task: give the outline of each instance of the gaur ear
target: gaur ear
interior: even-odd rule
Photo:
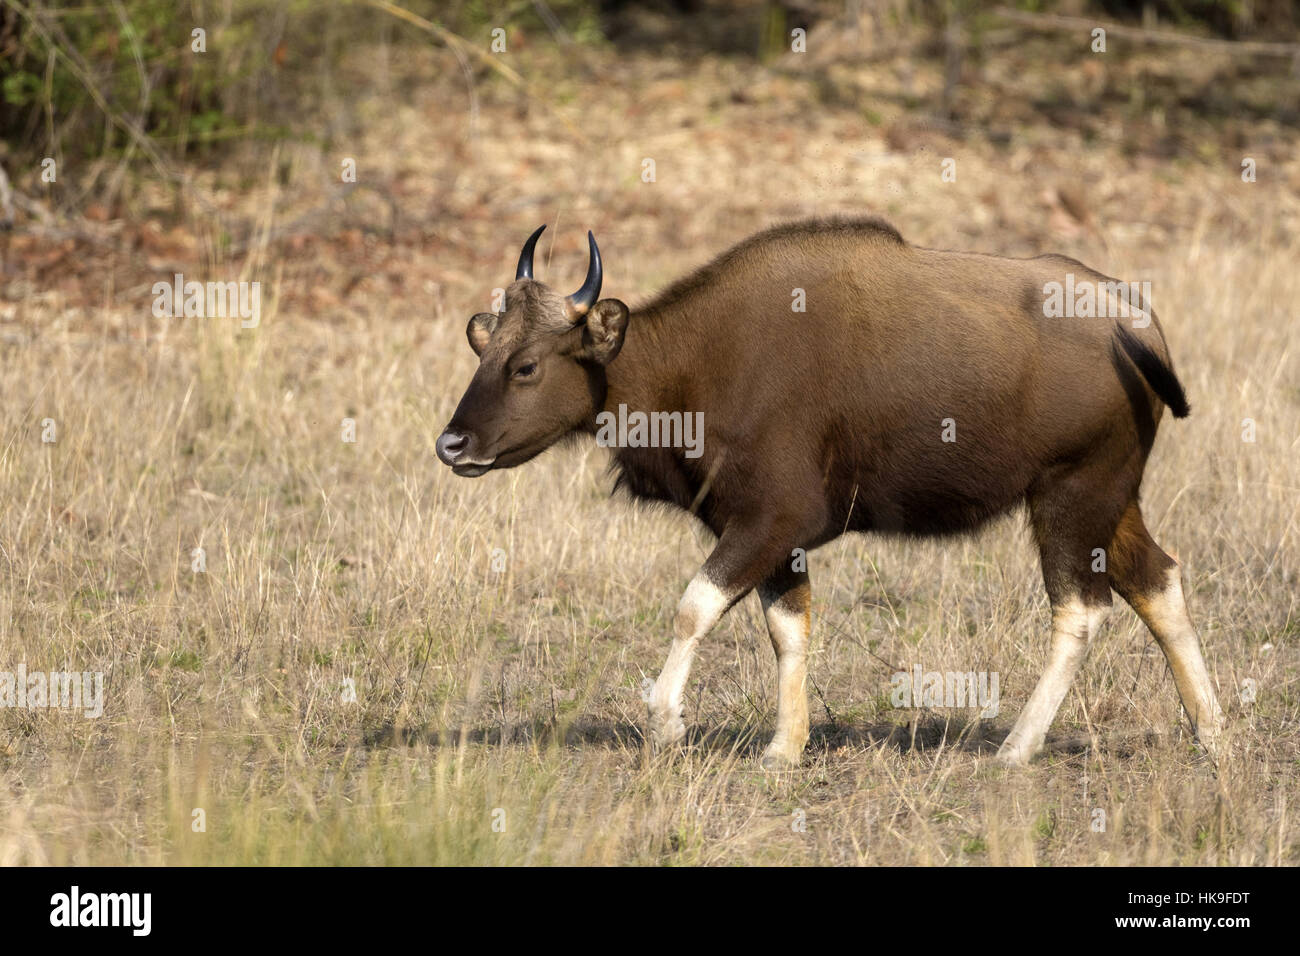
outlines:
[[[492,333],[496,328],[498,317],[491,313],[480,313],[473,316],[469,321],[467,328],[467,336],[470,346],[476,354],[480,356],[488,344]]]
[[[583,329],[584,355],[602,365],[608,364],[615,358],[622,347],[629,316],[629,308],[618,299],[605,299],[598,302],[587,311]]]

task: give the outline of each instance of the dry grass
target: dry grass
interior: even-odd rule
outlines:
[[[96,721],[63,712],[0,710],[0,863],[1294,864],[1298,859],[1297,528],[1300,357],[1293,342],[1300,281],[1299,152],[1285,140],[1255,185],[1241,184],[1233,157],[1167,162],[1030,132],[1006,146],[954,140],[820,99],[814,77],[729,60],[661,61],[592,51],[571,71],[539,51],[516,60],[592,137],[580,144],[546,111],[523,112],[508,87],[480,86],[477,140],[468,140],[463,80],[451,58],[427,52],[388,66],[351,100],[357,142],[343,150],[269,149],[200,179],[228,212],[283,224],[324,196],[343,156],[357,156],[361,182],[402,206],[392,236],[364,231],[387,212],[361,189],[312,236],[289,237],[228,260],[215,224],[52,266],[79,281],[71,293],[37,269],[6,280],[0,378],[0,666],[103,671],[107,707]],[[1231,718],[1232,750],[1217,773],[1189,742],[1162,657],[1133,614],[1120,604],[1055,723],[1053,752],[1024,773],[994,768],[986,759],[1025,699],[1045,659],[1047,611],[1027,533],[1019,517],[948,544],[846,538],[814,554],[814,736],[801,771],[775,777],[755,770],[774,710],[774,661],[752,596],[704,644],[687,696],[692,746],[676,758],[644,752],[640,684],[662,665],[672,608],[710,545],[687,519],[607,499],[603,450],[556,449],[524,468],[468,482],[437,465],[432,445],[474,367],[462,325],[509,276],[519,243],[539,221],[556,222],[538,260],[541,277],[578,284],[586,227],[603,241],[607,292],[632,301],[763,223],[827,211],[883,212],[917,243],[1020,254],[1059,250],[1114,274],[1148,275],[1194,408],[1191,420],[1165,424],[1148,472],[1145,505],[1155,536],[1180,558],[1212,673]],[[234,320],[153,318],[147,286],[179,270],[203,278],[240,274],[265,282],[261,327],[242,332]],[[886,695],[894,667],[999,671],[1001,714],[892,711]],[[1062,191],[1086,196],[1087,224],[1063,210]],[[958,183],[940,183],[938,157],[958,157]],[[658,183],[639,182],[642,157],[657,158]],[[357,420],[357,443],[341,442],[342,418]],[[192,548],[206,549],[207,573],[191,572]],[[151,219],[147,184],[130,214]],[[41,443],[44,418],[57,422],[57,443]],[[1241,441],[1245,417],[1258,423],[1257,442]],[[206,833],[191,830],[193,808],[206,811]]]

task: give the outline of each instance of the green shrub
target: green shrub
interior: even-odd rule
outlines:
[[[159,151],[178,156],[246,136],[278,137],[310,115],[316,93],[347,50],[369,43],[437,43],[429,34],[361,2],[306,0],[107,0],[93,4],[49,2],[45,0],[0,0],[0,139],[25,160],[41,157],[117,155],[131,145],[133,128],[147,135]],[[533,0],[394,0],[402,8],[469,36],[496,24],[544,35],[548,28]],[[543,8],[554,13],[577,40],[594,35],[595,0],[551,0]],[[203,30],[204,52],[195,52],[194,30]]]

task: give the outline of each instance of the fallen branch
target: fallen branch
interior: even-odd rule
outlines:
[[[4,168],[0,164],[0,231],[11,229],[15,222],[15,209],[19,209],[46,227],[53,227],[56,219],[45,206],[13,188]]]
[[[1258,41],[1227,41],[1127,26],[1084,18],[1052,14],[1040,14],[999,7],[992,11],[994,15],[1041,30],[1091,33],[1092,29],[1103,28],[1109,36],[1125,37],[1148,43],[1158,43],[1190,46],[1232,55],[1254,55],[1295,57],[1300,56],[1300,44]]]

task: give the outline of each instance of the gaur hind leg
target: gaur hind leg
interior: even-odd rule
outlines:
[[[1030,514],[1040,553],[1043,576],[1052,611],[1051,641],[1047,666],[997,755],[999,762],[1015,766],[1025,765],[1043,748],[1047,731],[1079,671],[1092,639],[1097,635],[1111,608],[1110,585],[1103,566],[1097,562],[1096,555],[1103,554],[1117,524],[1120,507],[1095,492],[1098,487],[1082,475],[1059,483],[1053,490],[1030,499]]]
[[[758,589],[777,662],[778,693],[776,732],[760,761],[764,770],[789,770],[799,766],[809,735],[807,688],[807,657],[811,620],[811,591],[807,572],[785,567],[768,577]]]
[[[1134,500],[1126,509],[1108,550],[1110,585],[1129,603],[1154,635],[1168,662],[1183,706],[1201,743],[1212,756],[1216,753],[1224,721],[1201,651],[1199,637],[1188,613],[1178,564],[1155,543],[1144,524],[1138,504]]]

